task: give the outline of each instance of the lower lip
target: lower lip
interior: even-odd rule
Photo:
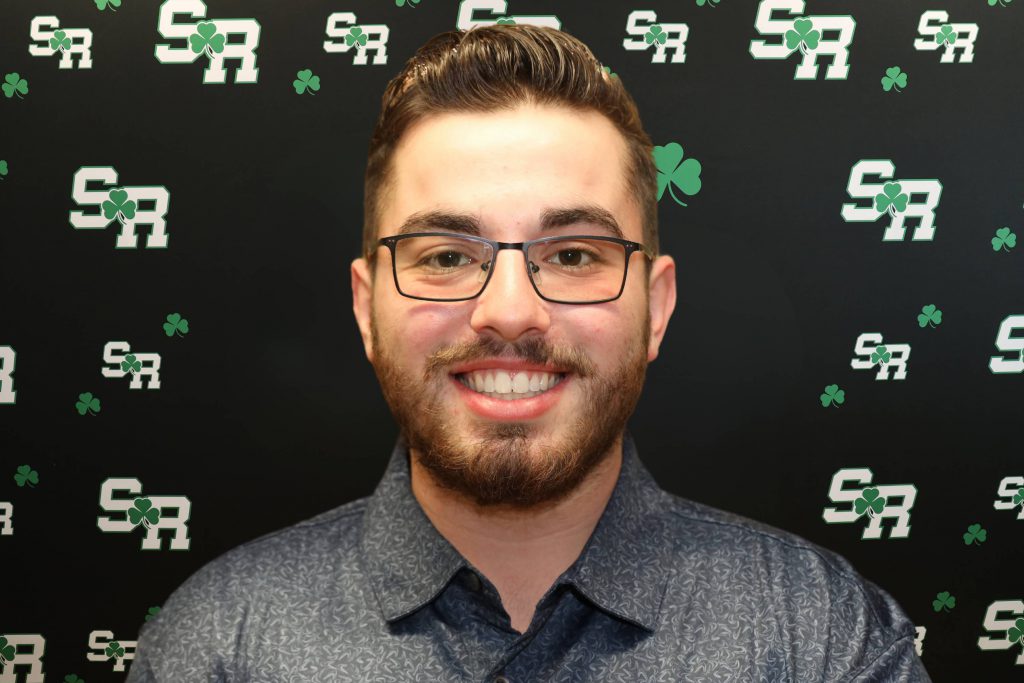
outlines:
[[[539,417],[551,408],[560,398],[564,387],[570,380],[570,376],[566,375],[556,386],[534,397],[511,400],[492,398],[471,389],[460,382],[456,376],[448,375],[472,411],[482,417],[497,420],[526,420]]]

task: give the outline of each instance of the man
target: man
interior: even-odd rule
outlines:
[[[641,462],[626,423],[638,401],[648,363],[656,358],[676,301],[674,260],[657,252],[656,178],[649,139],[622,84],[606,75],[585,45],[558,30],[520,25],[441,34],[427,43],[389,85],[369,153],[363,256],[352,263],[353,307],[367,354],[402,433],[375,494],[238,547],[199,570],[167,600],[159,616],[144,627],[127,681],[929,681],[913,645],[915,629],[890,596],[858,575],[843,558],[792,535],[661,491]]]

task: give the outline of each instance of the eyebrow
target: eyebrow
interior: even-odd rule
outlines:
[[[541,213],[540,228],[541,232],[582,223],[589,223],[618,238],[625,239],[623,231],[610,211],[594,204],[585,204],[571,207],[547,209]],[[396,234],[401,235],[428,229],[461,233],[481,237],[481,225],[478,217],[468,213],[438,210],[416,212],[410,215],[400,227]]]

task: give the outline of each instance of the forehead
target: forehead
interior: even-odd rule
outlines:
[[[513,110],[483,113],[462,112],[431,115],[409,128],[398,143],[393,160],[393,188],[383,212],[380,236],[392,235],[427,223],[431,229],[451,229],[508,241],[527,239],[548,229],[570,226],[640,241],[639,211],[633,204],[626,181],[627,142],[608,119],[595,112],[579,112],[562,107],[523,105]]]

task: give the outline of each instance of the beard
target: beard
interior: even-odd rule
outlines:
[[[646,373],[650,323],[649,306],[644,322],[627,347],[622,362],[609,373],[601,373],[580,347],[552,347],[536,336],[512,343],[484,336],[468,343],[440,347],[428,357],[421,378],[404,371],[380,338],[374,316],[371,312],[371,333],[375,360],[373,366],[384,396],[411,454],[441,487],[480,507],[526,511],[555,505],[579,487],[596,467],[610,457],[639,401]],[[540,364],[551,364],[571,374],[572,390],[578,392],[580,412],[565,422],[551,425],[556,432],[551,441],[540,442],[535,434],[539,426],[522,422],[481,421],[462,434],[454,416],[458,414],[447,401],[458,400],[450,386],[449,367],[468,361],[498,357]]]

